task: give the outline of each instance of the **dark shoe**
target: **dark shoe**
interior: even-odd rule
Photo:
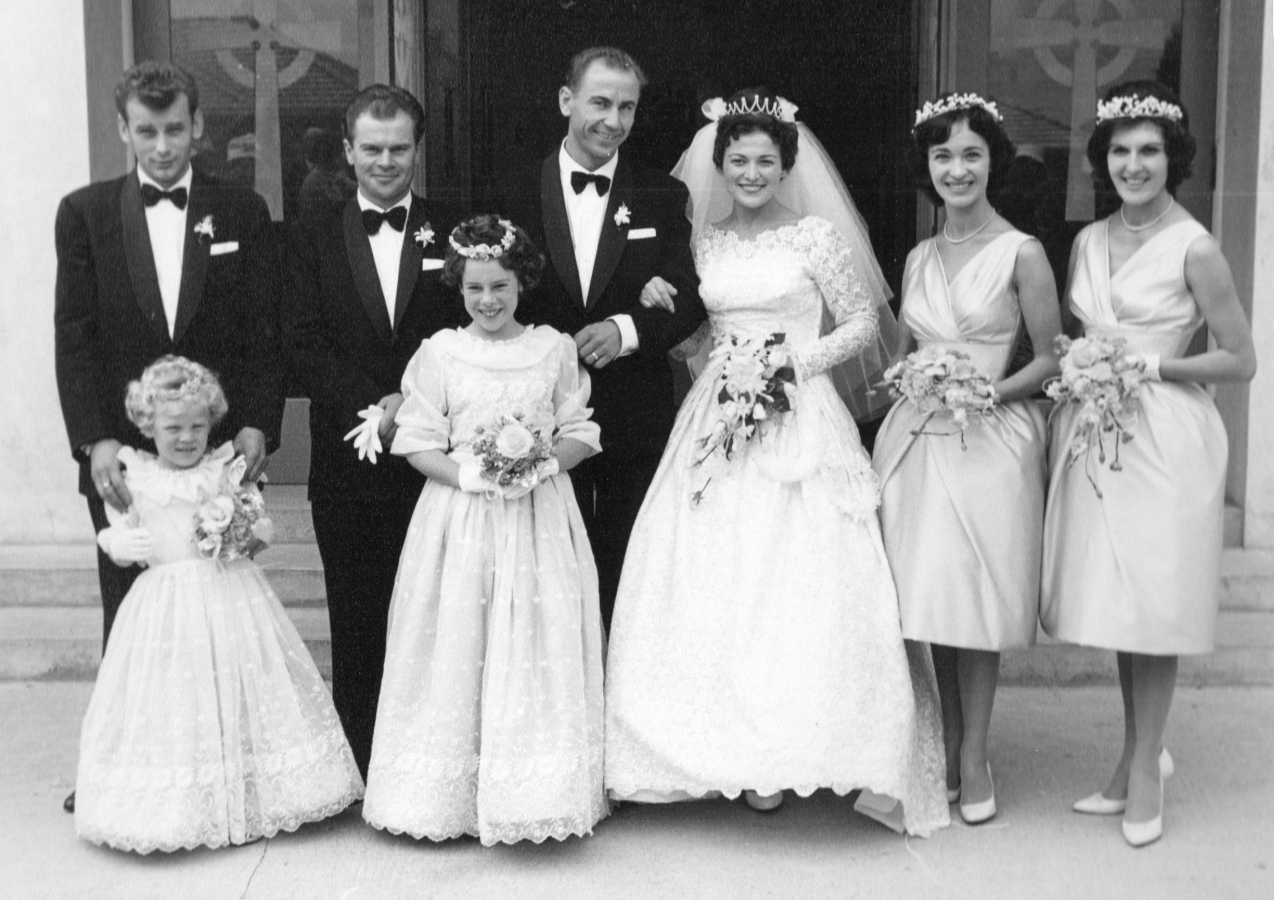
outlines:
[[[74,814],[75,810],[75,792],[74,790],[64,799],[63,808],[66,813]]]

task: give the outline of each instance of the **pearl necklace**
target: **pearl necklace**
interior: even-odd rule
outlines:
[[[993,209],[988,219],[971,232],[963,237],[956,239],[951,238],[948,230],[949,224],[949,220],[944,223],[943,235],[950,244],[955,245],[963,243],[971,239],[987,227],[995,217],[996,213]]]
[[[1127,220],[1124,213],[1124,205],[1120,206],[1120,216],[1124,226],[1129,231],[1134,233],[1143,231],[1148,229],[1159,223],[1168,213],[1173,207],[1175,203],[1175,199],[1170,197],[1170,204],[1158,216],[1143,225],[1135,226],[1131,225]]]

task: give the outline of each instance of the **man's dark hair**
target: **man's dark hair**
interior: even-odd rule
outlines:
[[[147,108],[159,112],[167,109],[183,94],[188,98],[189,112],[192,117],[198,108],[199,96],[196,82],[188,72],[173,64],[148,60],[136,64],[125,72],[115,89],[115,105],[120,116],[127,122],[127,102],[135,98]]]
[[[355,122],[365,112],[377,120],[391,120],[400,112],[406,113],[413,121],[414,142],[418,144],[425,133],[425,115],[422,106],[410,92],[400,87],[377,83],[360,90],[346,107],[344,118],[345,139],[352,142]]]
[[[580,51],[573,57],[566,72],[564,84],[572,91],[577,91],[585,73],[592,63],[600,61],[608,67],[620,71],[630,71],[636,78],[640,87],[646,87],[647,79],[642,69],[628,53],[618,48],[607,46],[595,46]]]

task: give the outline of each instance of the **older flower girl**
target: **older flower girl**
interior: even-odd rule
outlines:
[[[598,426],[588,420],[589,383],[572,338],[547,327],[522,326],[515,318],[520,293],[535,285],[545,260],[520,228],[490,215],[472,218],[452,232],[444,277],[459,288],[472,324],[425,340],[405,371],[397,434],[391,449],[428,476],[408,532],[390,611],[384,679],[377,714],[364,816],[374,827],[439,840],[470,833],[486,844],[585,835],[609,811],[603,791],[602,638],[596,567],[567,471],[600,448]]]
[[[128,389],[128,417],[156,444],[157,456],[125,447],[120,454],[133,502],[126,516],[107,510],[113,521],[97,541],[117,564],[147,566],[122,603],[82,727],[77,783],[76,827],[79,835],[93,842],[142,853],[242,844],[336,814],[361,796],[363,786],[327,690],[304,645],[250,554],[270,538],[256,488],[240,486],[245,464],[226,444],[206,454],[209,431],[228,409],[222,388],[209,370],[182,357],[166,356],[152,364]]]

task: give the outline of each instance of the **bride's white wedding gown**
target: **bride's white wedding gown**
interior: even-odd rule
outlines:
[[[699,377],[684,403],[631,537],[616,606],[607,666],[605,784],[615,798],[666,799],[793,789],[804,796],[823,786],[843,794],[860,787],[901,801],[901,822],[909,833],[926,834],[949,823],[936,692],[926,647],[903,644],[897,600],[877,521],[879,486],[852,420],[825,371],[860,350],[876,335],[875,313],[839,233],[825,220],[810,216],[748,241],[709,226],[696,247],[696,260],[714,339],[782,332],[797,358],[802,384],[796,409],[760,442],[751,440],[731,458],[696,465],[717,416],[722,360],[715,360]],[[824,302],[835,317],[836,329],[819,337]]]

